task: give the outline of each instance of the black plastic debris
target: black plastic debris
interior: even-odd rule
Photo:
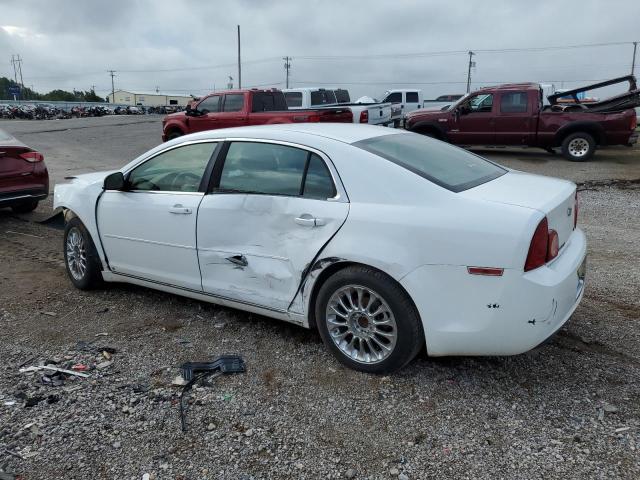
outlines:
[[[181,393],[179,402],[182,431],[186,432],[187,429],[186,422],[185,394],[189,392],[194,384],[207,378],[211,377],[215,378],[221,375],[239,373],[244,373],[246,369],[245,363],[242,357],[238,355],[224,355],[219,357],[211,362],[186,362],[181,367],[182,375],[183,379],[188,382],[184,386]]]

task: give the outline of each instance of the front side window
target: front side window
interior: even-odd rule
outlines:
[[[400,92],[394,92],[392,93],[391,93],[386,97],[384,101],[386,102],[397,103],[402,103],[402,93]]]
[[[502,93],[500,103],[500,109],[501,113],[526,113],[527,111],[528,98],[526,92],[510,92],[508,93]]]
[[[154,157],[140,165],[131,171],[128,177],[128,190],[151,191],[186,192],[197,192],[208,163],[218,143],[209,142],[187,145],[169,150]]]
[[[244,102],[244,94],[226,94],[225,97],[223,112],[237,112],[243,110]]]
[[[334,196],[335,191],[331,177],[322,159],[315,154],[298,148],[283,145],[264,143],[242,142],[235,142],[230,145],[222,171],[218,191],[224,192],[298,196],[309,198],[327,199]]]
[[[302,92],[285,92],[285,96],[286,102],[288,107],[301,107],[302,105]]]
[[[492,111],[493,101],[493,94],[479,94],[469,98],[467,104],[471,113],[477,113],[482,112],[486,113]]]
[[[459,192],[490,181],[506,173],[505,169],[465,150],[442,142],[433,140],[417,134],[406,134],[391,134],[375,137],[357,142],[352,145],[370,152],[399,165],[453,192]]]
[[[204,113],[214,113],[220,111],[220,104],[221,96],[219,95],[209,97],[205,98],[198,106],[198,110]]]

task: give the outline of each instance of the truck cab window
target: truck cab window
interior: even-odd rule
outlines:
[[[528,98],[526,92],[510,92],[508,93],[503,93],[501,96],[500,105],[500,109],[501,113],[527,113]]]
[[[226,94],[225,98],[223,110],[225,112],[235,112],[242,111],[244,104],[244,94]]]
[[[211,96],[204,99],[198,106],[198,110],[204,113],[212,113],[220,111],[220,101],[221,95],[214,95],[216,96]]]
[[[406,95],[406,102],[409,103],[418,103],[419,101],[419,97],[417,92],[407,92]]]
[[[465,103],[469,110],[469,113],[478,113],[482,112],[486,113],[492,111],[493,101],[493,94],[479,94],[469,98],[469,100]]]
[[[402,103],[402,93],[400,92],[394,92],[387,95],[387,97],[382,101],[386,102],[397,103]]]

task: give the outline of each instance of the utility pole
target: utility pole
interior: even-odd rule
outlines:
[[[242,88],[241,79],[241,54],[240,25],[237,25],[237,38],[238,60],[238,88],[240,89]]]
[[[22,75],[21,64],[23,60],[21,59],[19,54],[17,54],[16,63],[18,64],[18,68],[20,79],[20,83],[22,87],[23,88],[24,88],[23,77]]]
[[[471,68],[475,66],[475,62],[472,61],[472,58],[475,53],[471,51],[468,52],[469,56],[468,70],[467,83],[466,92],[468,93],[470,92],[471,80]]]
[[[115,103],[115,95],[114,80],[115,72],[116,71],[112,70],[107,71],[110,73],[112,86],[112,103]]]
[[[17,79],[16,60],[14,54],[12,54],[11,61],[14,72],[14,83],[18,84]]]
[[[635,67],[636,54],[638,42],[636,41],[634,42],[633,43],[634,47],[633,52],[633,57],[631,71],[631,75],[634,75]]]
[[[291,63],[292,58],[288,56],[283,57],[284,62],[285,60],[284,67],[286,71],[286,87],[288,90],[289,86],[289,82]]]

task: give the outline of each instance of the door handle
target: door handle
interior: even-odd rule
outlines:
[[[173,214],[189,214],[193,213],[191,208],[184,207],[180,204],[173,205],[175,206],[169,208],[169,212]]]
[[[306,214],[299,217],[295,218],[295,223],[302,226],[306,226],[310,227],[321,226],[325,225],[324,219],[316,218],[312,217]]]
[[[235,255],[228,257],[226,257],[226,260],[234,264],[242,267],[246,267],[248,264],[248,262],[245,256],[241,254],[237,254],[239,255]]]

